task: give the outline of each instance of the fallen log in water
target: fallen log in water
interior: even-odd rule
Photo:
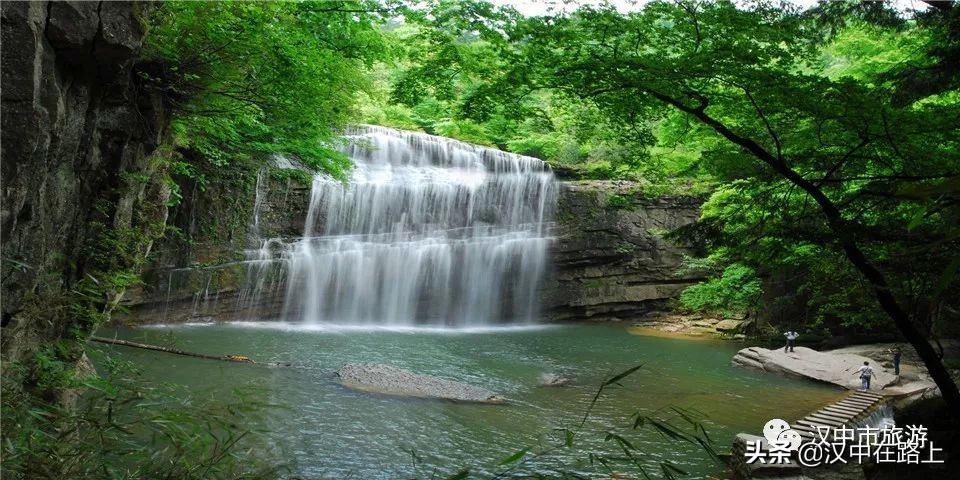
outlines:
[[[237,355],[224,355],[218,356],[189,352],[173,348],[134,342],[124,340],[93,336],[90,340],[96,342],[115,345],[119,345],[156,351],[205,359],[245,363],[260,364],[245,356]],[[265,365],[284,366],[290,366],[290,363],[270,363]]]

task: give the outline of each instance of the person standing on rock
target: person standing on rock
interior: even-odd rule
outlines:
[[[784,351],[785,353],[794,351],[795,344],[795,340],[799,337],[798,333],[792,329],[783,334],[786,338],[786,343]]]
[[[861,391],[865,391],[870,389],[870,381],[873,374],[873,369],[869,366],[869,362],[865,361],[862,366],[858,369],[856,373],[860,375],[861,385]]]
[[[893,364],[896,376],[899,377],[900,375],[900,365],[902,354],[900,347],[895,347],[893,351]]]

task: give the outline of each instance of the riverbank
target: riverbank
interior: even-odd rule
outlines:
[[[794,352],[785,352],[778,347],[768,349],[760,346],[750,346],[739,351],[731,361],[734,365],[836,385],[848,389],[859,388],[859,381],[853,373],[865,361],[870,362],[876,373],[872,387],[890,399],[895,406],[901,407],[922,399],[939,395],[937,389],[922,362],[910,346],[902,343],[871,343],[831,349],[817,349],[798,346]],[[672,313],[662,313],[645,317],[629,326],[626,330],[633,335],[692,340],[732,340],[745,342],[756,341],[741,333],[747,325],[747,321],[698,315],[687,315]],[[942,340],[934,346],[942,351],[945,358],[960,358],[960,340]],[[904,352],[899,375],[895,375],[891,353],[897,346]],[[955,377],[960,378],[960,370],[955,368],[951,370]]]
[[[747,325],[747,319],[727,318],[715,316],[696,314],[684,314],[668,312],[652,312],[632,323],[630,330],[634,332],[645,332],[652,336],[660,336],[678,338],[686,337],[695,338],[714,338],[734,340],[745,340],[746,336],[742,332]]]

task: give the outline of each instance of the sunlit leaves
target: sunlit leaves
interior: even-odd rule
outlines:
[[[214,166],[222,166],[237,159],[263,154],[282,153],[297,156],[304,164],[340,177],[349,164],[342,156],[332,155],[331,145],[339,129],[352,120],[357,93],[368,87],[364,69],[387,54],[379,28],[381,7],[370,1],[338,1],[334,2],[166,2],[152,15],[146,53],[166,64],[166,77],[154,86],[168,90],[175,105],[177,140],[181,146],[193,149]]]

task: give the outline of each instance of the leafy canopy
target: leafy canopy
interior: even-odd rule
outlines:
[[[296,156],[307,166],[341,177],[350,164],[332,148],[338,130],[352,120],[357,93],[370,87],[364,70],[373,63],[389,55],[379,29],[383,7],[363,0],[323,2],[165,2],[150,18],[147,53],[165,65],[161,78],[151,79],[160,87],[168,90],[176,107],[173,128],[180,147],[193,151],[200,160],[219,167],[239,158],[278,153]],[[193,170],[187,165],[185,174]]]

